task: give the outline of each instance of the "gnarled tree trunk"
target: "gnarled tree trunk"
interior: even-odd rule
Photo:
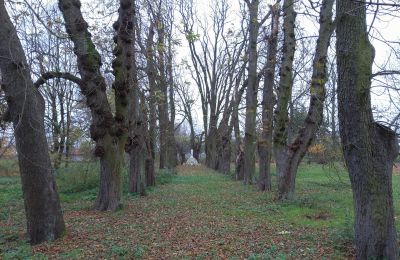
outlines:
[[[74,45],[74,52],[77,57],[78,69],[82,79],[81,92],[85,95],[87,104],[91,111],[92,121],[90,129],[92,139],[96,141],[95,155],[100,158],[100,189],[94,207],[98,210],[106,210],[115,211],[120,207],[122,194],[121,185],[121,172],[124,159],[124,149],[128,134],[128,121],[127,117],[128,107],[128,94],[133,84],[132,73],[132,60],[133,55],[131,46],[134,41],[133,31],[134,19],[134,3],[129,0],[121,0],[120,4],[118,21],[113,26],[116,31],[114,39],[116,46],[113,52],[115,56],[112,66],[115,79],[113,86],[115,93],[115,118],[113,115],[106,94],[106,82],[100,71],[101,64],[101,58],[92,41],[88,26],[82,15],[80,8],[81,4],[79,0],[59,0],[59,7],[63,15],[67,32]]]
[[[31,244],[38,244],[42,242],[54,240],[63,235],[65,227],[57,190],[50,159],[44,125],[44,100],[38,90],[34,87],[24,52],[16,31],[9,17],[3,0],[0,0],[0,58],[1,86],[7,98],[8,109],[7,117],[13,124],[16,142],[25,208],[28,235]]]
[[[337,0],[337,43],[336,47],[337,53],[338,79],[338,105],[340,133],[344,155],[350,178],[353,194],[355,214],[355,235],[356,259],[395,259],[399,258],[394,218],[392,187],[392,173],[393,163],[398,154],[399,149],[396,134],[388,128],[374,122],[371,108],[370,93],[372,68],[375,50],[369,41],[366,22],[366,4],[362,2],[346,0]]]

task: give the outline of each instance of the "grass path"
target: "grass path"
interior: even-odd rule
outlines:
[[[286,204],[274,202],[273,194],[257,192],[253,186],[245,186],[228,178],[203,167],[181,167],[178,171],[178,175],[165,185],[160,185],[150,191],[146,197],[129,196],[124,202],[124,209],[114,213],[103,213],[90,210],[91,200],[80,199],[68,201],[63,203],[68,232],[64,238],[52,243],[47,243],[33,248],[31,253],[37,258],[90,259],[94,258],[109,259],[322,259],[342,259],[346,255],[332,247],[338,242],[332,239],[332,228],[327,228],[336,223],[333,215],[317,206],[310,206],[303,200]],[[309,194],[309,189],[305,188],[299,189],[299,193]],[[23,231],[20,226],[21,237]]]

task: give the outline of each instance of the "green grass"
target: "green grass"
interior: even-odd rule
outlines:
[[[257,191],[255,186],[245,186],[229,177],[201,167],[181,167],[177,174],[161,170],[157,175],[157,186],[148,190],[148,197],[129,196],[125,190],[124,208],[116,213],[101,213],[92,211],[91,206],[96,196],[98,181],[98,164],[72,164],[69,169],[62,169],[56,173],[65,218],[68,226],[67,237],[34,249],[33,253],[24,241],[24,215],[19,177],[0,177],[0,254],[6,259],[30,257],[84,258],[142,258],[155,257],[198,259],[221,258],[226,257],[256,259],[319,259],[323,258],[342,259],[351,254],[353,207],[351,189],[347,173],[341,166],[301,165],[297,176],[296,187],[296,199],[283,202],[277,201],[275,192],[262,193]],[[400,175],[393,175],[394,202],[396,216],[400,216]],[[276,176],[273,175],[273,190],[276,190]],[[400,224],[396,223],[399,231]]]
[[[0,176],[16,176],[19,174],[18,167],[18,161],[15,159],[1,159],[0,162]]]

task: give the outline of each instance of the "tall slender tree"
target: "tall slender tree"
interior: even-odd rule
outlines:
[[[259,81],[257,75],[257,64],[258,58],[257,47],[257,43],[260,25],[258,19],[259,0],[245,0],[249,11],[249,25],[248,60],[249,58],[248,67],[248,78],[246,94],[246,109],[245,126],[244,149],[244,178],[243,182],[246,184],[251,184],[253,180],[255,172],[255,163],[256,141],[256,125],[257,103],[257,97]]]
[[[272,143],[273,123],[273,108],[275,104],[274,89],[274,81],[277,61],[278,43],[279,22],[280,10],[279,3],[273,6],[270,6],[272,15],[271,27],[271,31],[267,41],[268,45],[267,56],[267,62],[264,74],[263,99],[262,104],[262,129],[261,136],[258,142],[260,176],[258,185],[260,191],[267,191],[271,189],[271,179],[270,166],[273,149]]]

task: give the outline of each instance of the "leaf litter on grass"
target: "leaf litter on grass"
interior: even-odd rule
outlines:
[[[346,258],[346,252],[339,252],[333,247],[329,228],[303,225],[295,218],[302,218],[306,221],[314,220],[325,221],[325,216],[302,214],[296,216],[282,214],[288,206],[277,203],[273,195],[257,192],[256,187],[243,186],[240,182],[234,182],[227,177],[201,166],[193,167],[184,166],[178,168],[178,175],[171,179],[170,183],[158,186],[150,191],[146,197],[137,197],[129,196],[124,202],[124,208],[116,213],[93,211],[86,206],[80,209],[75,207],[69,208],[70,202],[64,203],[67,232],[65,236],[57,241],[32,247],[32,254],[55,259],[64,258],[89,259],[94,258],[117,259],[178,259],[187,258],[210,259],[299,259]]]

